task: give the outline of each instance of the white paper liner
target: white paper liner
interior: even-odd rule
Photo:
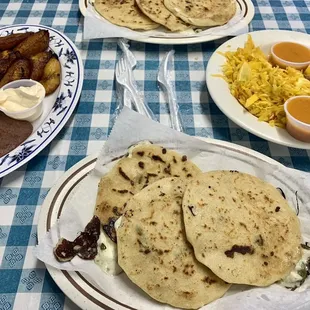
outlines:
[[[152,299],[130,281],[124,273],[118,276],[110,276],[103,273],[93,261],[84,261],[77,257],[68,263],[58,263],[54,257],[52,250],[61,236],[72,240],[85,226],[92,217],[97,193],[97,185],[101,176],[105,174],[116,163],[111,160],[126,153],[129,146],[144,140],[148,140],[187,155],[192,160],[204,171],[215,170],[236,170],[254,175],[282,189],[290,205],[295,209],[299,208],[299,218],[304,241],[310,241],[310,175],[307,173],[268,163],[245,152],[236,150],[227,146],[219,146],[207,143],[198,139],[173,130],[126,108],[125,107],[117,119],[113,129],[99,156],[94,170],[72,191],[67,200],[62,214],[58,223],[53,226],[50,232],[41,240],[35,250],[36,257],[46,263],[56,268],[74,271],[82,271],[108,295],[132,307],[143,310],[168,309],[176,309],[169,306],[161,304]],[[301,288],[293,292],[276,285],[265,288],[256,288],[234,285],[223,298],[201,308],[210,310],[233,309],[303,310],[310,310],[310,284],[309,278]]]
[[[128,28],[115,25],[106,20],[99,14],[91,3],[91,1],[88,1],[87,14],[84,19],[84,29],[83,33],[84,39],[107,38],[118,38],[122,37],[132,39],[137,39],[153,37],[160,38],[182,38],[191,37],[214,36],[220,36],[237,35],[248,32],[248,23],[243,16],[244,13],[237,4],[237,7],[236,13],[231,20],[224,25],[220,26],[211,27],[202,31],[197,33],[192,29],[179,33],[173,33],[168,31],[163,27],[159,27],[158,29],[146,31],[135,31]]]

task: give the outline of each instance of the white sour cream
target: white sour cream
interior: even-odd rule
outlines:
[[[112,241],[110,239],[103,230],[101,227],[101,230],[98,242],[98,253],[94,260],[97,265],[106,273],[110,275],[117,275],[121,273],[122,271],[121,267],[118,265],[118,261],[117,244],[116,244]],[[117,230],[121,222],[121,216],[115,223],[115,229]]]
[[[122,218],[122,216],[120,216],[118,220],[115,222],[114,226],[116,231],[117,231],[121,224]]]
[[[279,283],[280,285],[285,287],[288,288],[296,288],[300,287],[303,278],[300,274],[301,271],[305,269],[308,261],[310,257],[310,250],[304,249],[302,249],[302,254],[303,254],[301,259],[296,265],[293,271],[286,277],[281,281]]]
[[[0,106],[5,110],[9,112],[20,112],[26,110],[35,106],[42,101],[43,97],[45,96],[45,92],[44,87],[40,84],[35,84],[34,86],[28,87],[11,88],[3,90],[0,90]]]

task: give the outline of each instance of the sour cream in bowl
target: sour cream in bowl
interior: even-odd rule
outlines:
[[[33,80],[26,79],[22,80],[18,80],[7,84],[0,89],[0,110],[8,116],[15,119],[22,120],[26,120],[31,122],[39,118],[42,113],[43,109],[43,100],[45,96],[45,89],[42,84]]]

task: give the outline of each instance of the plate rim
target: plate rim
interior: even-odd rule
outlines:
[[[310,35],[306,33],[299,32],[286,30],[259,30],[237,36],[228,40],[222,44],[214,51],[209,60],[207,66],[205,75],[207,88],[209,92],[211,97],[216,105],[223,113],[228,118],[236,124],[248,132],[252,133],[254,135],[273,143],[289,147],[307,150],[310,149],[310,143],[306,143],[295,139],[291,136],[291,140],[283,141],[276,137],[271,137],[267,134],[261,133],[257,129],[253,128],[253,126],[251,122],[245,120],[245,122],[233,114],[229,113],[221,103],[218,103],[222,100],[220,98],[220,93],[219,88],[210,87],[211,82],[213,85],[215,77],[211,76],[214,74],[214,66],[215,68],[214,62],[217,62],[218,57],[223,57],[218,54],[218,52],[223,50],[226,46],[230,45],[233,41],[242,40],[245,42],[245,38],[249,35],[255,36],[258,35],[264,35],[264,33],[274,33],[275,35],[280,33],[285,34],[283,33],[290,34],[295,33],[301,36],[305,35],[310,37]],[[285,130],[283,129],[269,126],[269,129],[278,130]],[[234,97],[230,94],[231,99],[237,104],[240,105]],[[249,114],[243,107],[243,111]],[[220,65],[216,65],[217,69]],[[254,115],[253,118],[257,118]]]
[[[73,301],[77,305],[83,309],[94,310],[105,309],[109,310],[122,309],[136,309],[129,306],[124,305],[120,302],[116,301],[112,298],[99,290],[91,284],[78,272],[71,272],[59,270],[46,264],[45,265],[48,271],[53,279],[67,297]],[[48,229],[48,219],[51,205],[59,198],[55,195],[62,191],[70,181],[74,183],[70,186],[70,191],[91,171],[94,166],[99,153],[95,153],[86,157],[73,166],[62,175],[56,182],[47,195],[41,207],[37,226],[38,240],[42,239]],[[230,142],[203,137],[195,136],[198,139],[211,144],[225,147],[229,149],[246,154],[272,164],[283,166],[282,164],[271,158],[254,150]],[[103,296],[99,299],[97,299],[86,291],[74,280],[78,280],[78,278],[82,279],[84,283],[90,287],[95,296],[97,294]],[[69,193],[69,192],[64,191],[64,197],[62,198],[62,202],[65,200]]]
[[[168,45],[175,45],[192,44],[196,44],[206,42],[214,41],[228,36],[230,35],[206,35],[206,36],[187,38],[165,38],[155,37],[143,38],[145,37],[138,38],[134,38],[128,37],[129,40],[146,43],[158,44],[163,45],[163,44]],[[245,4],[246,8],[246,14],[245,22],[248,27],[254,17],[255,13],[255,8],[251,0],[239,0]],[[83,16],[89,15],[87,9],[87,4],[88,0],[79,0],[79,7],[80,11]]]
[[[33,152],[29,155],[22,160],[14,164],[7,167],[3,170],[0,167],[0,179],[7,175],[16,170],[31,160],[50,144],[51,142],[65,125],[73,113],[76,107],[79,102],[84,80],[84,67],[82,58],[80,52],[72,40],[67,36],[63,33],[54,28],[45,25],[29,23],[30,24],[17,24],[1,26],[0,31],[14,28],[33,27],[39,29],[44,29],[48,30],[57,34],[64,39],[67,43],[74,51],[77,57],[78,73],[78,81],[75,96],[72,101],[71,105],[64,115],[61,121],[57,124],[53,130],[47,137],[43,142],[42,140]],[[13,152],[30,138],[35,132],[33,132],[28,138],[13,150],[6,154],[1,157],[2,160],[7,156]],[[50,112],[43,121],[40,127],[50,118]]]

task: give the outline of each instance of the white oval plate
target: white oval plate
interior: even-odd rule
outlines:
[[[182,36],[181,35],[177,36],[172,33],[170,37],[165,33],[166,37],[159,36],[161,35],[159,34],[164,32],[159,30],[158,31],[158,36],[154,35],[147,37],[138,37],[132,38],[128,37],[128,39],[141,42],[159,44],[165,44],[169,45],[176,44],[176,45],[183,44],[192,44],[212,41],[228,36],[223,34],[217,35],[207,34],[203,36],[195,36],[190,34]],[[251,0],[236,0],[241,13],[243,17],[243,22],[234,24],[230,30],[234,33],[239,33],[244,30],[245,26],[247,26],[252,20],[255,14],[255,10],[253,4]],[[79,8],[81,12],[84,16],[88,15],[93,15],[107,23],[107,21],[103,17],[88,10],[88,7],[94,6],[93,5],[94,0],[79,0]],[[138,35],[142,32],[135,31]]]
[[[41,240],[49,229],[55,224],[61,213],[66,206],[66,201],[74,192],[77,187],[94,167],[97,159],[97,154],[89,156],[78,163],[68,170],[57,182],[48,194],[41,208],[37,229],[38,233],[38,240]],[[111,310],[136,309],[123,303],[122,300],[118,300],[106,294],[95,286],[87,276],[83,275],[79,272],[71,272],[59,270],[48,265],[45,265],[54,280],[64,293],[82,309],[92,310],[107,309]],[[226,149],[231,150],[236,152],[236,157],[238,154],[246,154],[247,156],[256,158],[272,164],[280,164],[268,157],[252,150],[227,142],[212,139],[200,138],[211,144],[221,146]]]
[[[0,178],[15,170],[26,163],[46,147],[55,137],[64,126],[73,112],[78,102],[82,89],[84,73],[82,60],[79,51],[69,38],[55,29],[41,25],[26,25],[17,25],[7,26],[0,28],[0,36],[5,36],[14,33],[20,33],[28,31],[36,32],[42,29],[48,30],[50,35],[50,41],[49,45],[51,50],[58,56],[61,66],[61,82],[59,88],[52,94],[46,97],[43,102],[44,109],[40,118],[32,123],[34,129],[32,135],[27,138],[20,146],[0,158]]]
[[[231,94],[227,83],[224,79],[212,76],[215,74],[222,74],[222,66],[226,61],[224,57],[217,52],[235,51],[238,47],[243,47],[247,39],[248,34],[244,34],[227,41],[223,44],[214,52],[209,61],[206,72],[206,76],[207,86],[210,94],[215,103],[226,116],[241,127],[255,135],[267,140],[278,144],[301,149],[310,149],[310,143],[305,143],[297,140],[290,136],[286,130],[275,127],[271,127],[267,122],[259,122],[256,117],[246,111],[240,103]],[[280,41],[293,41],[308,45],[310,41],[310,35],[298,32],[278,30],[265,30],[250,33],[255,44],[261,47],[266,54],[269,53],[271,45]]]

